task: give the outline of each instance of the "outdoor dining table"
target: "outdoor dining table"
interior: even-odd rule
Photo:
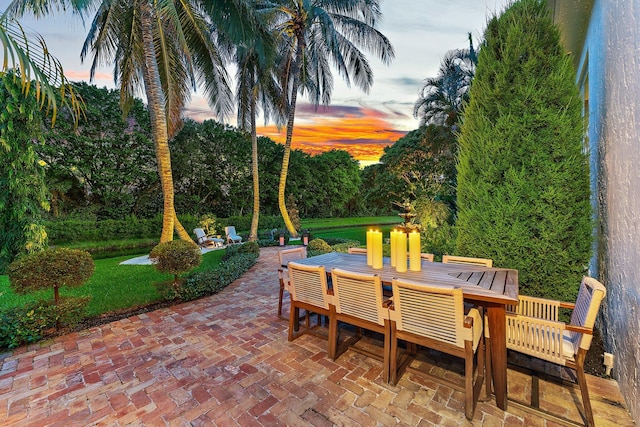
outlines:
[[[449,264],[422,260],[421,271],[399,272],[389,264],[391,259],[384,257],[382,269],[375,269],[367,264],[367,257],[362,255],[332,252],[296,261],[296,263],[311,265],[323,265],[329,274],[333,268],[339,268],[359,273],[377,274],[384,285],[391,285],[393,277],[437,285],[454,286],[462,289],[465,301],[484,307],[486,312],[491,340],[490,352],[494,390],[497,407],[507,410],[507,361],[506,338],[506,306],[516,304],[518,300],[518,271],[513,269],[491,268],[473,265]]]

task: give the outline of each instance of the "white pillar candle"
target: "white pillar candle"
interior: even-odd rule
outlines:
[[[397,234],[396,241],[396,268],[397,272],[407,272],[407,236],[405,232],[401,231]]]
[[[420,237],[420,233],[414,229],[409,235],[409,249],[410,265],[409,267],[411,271],[421,271],[421,261],[420,254],[421,250]]]
[[[369,229],[366,233],[366,241],[367,261],[367,265],[370,266],[372,265],[372,254],[373,256],[372,247],[372,241],[371,239],[373,231]]]
[[[396,257],[397,237],[398,231],[394,229],[390,233],[390,262],[392,267],[396,267]]]
[[[373,249],[372,260],[372,267],[375,269],[380,269],[383,267],[382,244],[382,231],[373,231],[372,238],[372,245]]]

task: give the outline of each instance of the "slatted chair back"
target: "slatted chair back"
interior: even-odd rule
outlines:
[[[464,327],[464,307],[463,294],[460,288],[434,286],[402,280],[394,279],[392,283],[393,303],[392,318],[396,323],[397,330],[407,332],[463,348],[465,340],[472,340],[471,330]]]
[[[367,250],[366,248],[352,247],[350,248],[348,248],[348,253],[351,254],[365,255],[367,254]]]
[[[468,265],[477,265],[486,267],[490,268],[493,266],[493,262],[491,259],[477,258],[459,256],[449,255],[443,255],[442,263],[447,263]]]
[[[606,290],[604,286],[594,278],[588,277],[583,277],[579,291],[570,321],[570,325],[581,326],[593,330],[596,318],[602,301],[606,295]],[[591,347],[592,334],[582,334],[578,332],[569,331],[568,335],[570,340],[574,345],[575,354],[581,348],[587,350]]]
[[[425,260],[429,262],[433,262],[434,260],[434,254],[430,253],[421,253],[420,255],[421,259]]]
[[[278,253],[279,266],[286,268],[289,261],[293,261],[306,258],[307,254],[306,247],[302,246],[300,247],[292,248],[280,250]]]
[[[280,250],[278,253],[278,272],[280,284],[278,311],[278,315],[280,318],[284,318],[282,314],[283,301],[284,295],[284,290],[290,291],[290,285],[289,272],[287,266],[290,260],[291,261],[307,258],[306,247],[302,246],[300,247],[292,248]]]
[[[289,267],[290,293],[293,301],[297,301],[328,310],[330,299],[328,291],[327,275],[324,266],[313,266],[300,264],[293,262],[289,262]]]
[[[375,323],[379,325],[384,325],[384,320],[388,318],[388,310],[383,306],[382,286],[380,276],[373,274],[362,274],[334,268],[332,272],[333,300],[337,313],[355,317],[371,323]]]

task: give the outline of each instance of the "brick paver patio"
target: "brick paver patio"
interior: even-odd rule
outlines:
[[[508,412],[500,411],[493,401],[479,402],[472,424],[464,418],[463,394],[411,372],[406,373],[395,387],[381,381],[381,363],[349,350],[334,362],[328,359],[326,340],[306,335],[291,343],[287,342],[287,322],[277,318],[277,299],[276,248],[263,248],[257,265],[218,295],[117,321],[0,355],[0,425],[25,426],[204,426],[217,425],[358,426],[422,425],[551,426],[558,425],[537,415],[510,407]],[[633,426],[615,381],[588,376],[596,424],[600,426]],[[543,388],[541,398],[547,407],[579,421],[576,402],[580,402],[579,391],[550,385]],[[526,396],[529,386],[524,375],[509,371],[509,395]]]

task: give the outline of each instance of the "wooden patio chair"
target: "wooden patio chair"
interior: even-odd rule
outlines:
[[[491,259],[477,258],[458,256],[450,255],[443,255],[442,263],[463,264],[470,265],[478,265],[490,268],[493,266],[493,262]]]
[[[328,287],[326,269],[322,266],[311,266],[296,263],[292,261],[288,263],[289,287],[291,302],[289,321],[289,327],[288,340],[292,341],[304,333],[314,332],[315,327],[311,327],[309,313],[313,312],[319,315],[330,316],[330,310],[329,303],[332,299]],[[297,334],[300,317],[300,309],[304,309],[307,312],[305,329]]]
[[[576,374],[576,380],[581,392],[584,412],[584,418],[586,426],[595,426],[584,369],[585,358],[591,344],[594,325],[601,303],[606,294],[606,288],[594,278],[583,277],[575,304],[520,295],[518,305],[513,308],[515,312],[507,312],[506,326],[507,348],[542,360],[573,369]],[[562,417],[539,408],[539,382],[538,373],[532,370],[532,391],[530,404],[511,400],[517,405],[537,410],[556,420],[569,421]],[[571,309],[572,313],[569,324],[558,321],[558,314],[561,308]],[[491,365],[489,360],[487,376],[490,375]]]
[[[390,382],[393,386],[413,360],[416,354],[417,344],[464,359],[465,364],[464,387],[427,373],[438,382],[445,383],[453,388],[464,391],[465,395],[465,414],[468,420],[472,420],[484,379],[484,360],[485,362],[482,318],[477,309],[473,308],[465,315],[462,289],[458,288],[436,286],[394,278],[392,282],[393,302],[389,309],[391,325]],[[398,340],[406,341],[408,350],[405,358],[399,364],[398,351]],[[474,371],[477,375],[474,383]],[[478,362],[474,364],[474,357]]]
[[[420,255],[421,259],[425,260],[429,262],[433,262],[434,260],[434,254],[430,253],[421,253]]]
[[[383,378],[385,382],[389,382],[390,328],[388,310],[383,300],[381,280],[379,276],[374,274],[359,274],[335,268],[332,271],[333,303],[336,311],[329,321],[329,355],[334,361],[345,350],[349,348],[371,357],[383,361]],[[384,341],[382,355],[357,347],[352,346],[362,337],[361,327],[384,335]],[[357,327],[357,335],[346,341],[339,347],[338,342],[338,322],[344,322]]]
[[[352,247],[350,248],[348,248],[348,254],[354,254],[363,255],[367,255],[367,250],[366,248]]]
[[[287,320],[289,318],[282,316],[282,310],[284,294],[284,291],[290,292],[289,277],[287,265],[289,261],[293,261],[306,258],[307,254],[306,247],[303,246],[294,248],[280,250],[278,253],[278,269],[279,283],[280,287],[279,292],[278,317]]]

